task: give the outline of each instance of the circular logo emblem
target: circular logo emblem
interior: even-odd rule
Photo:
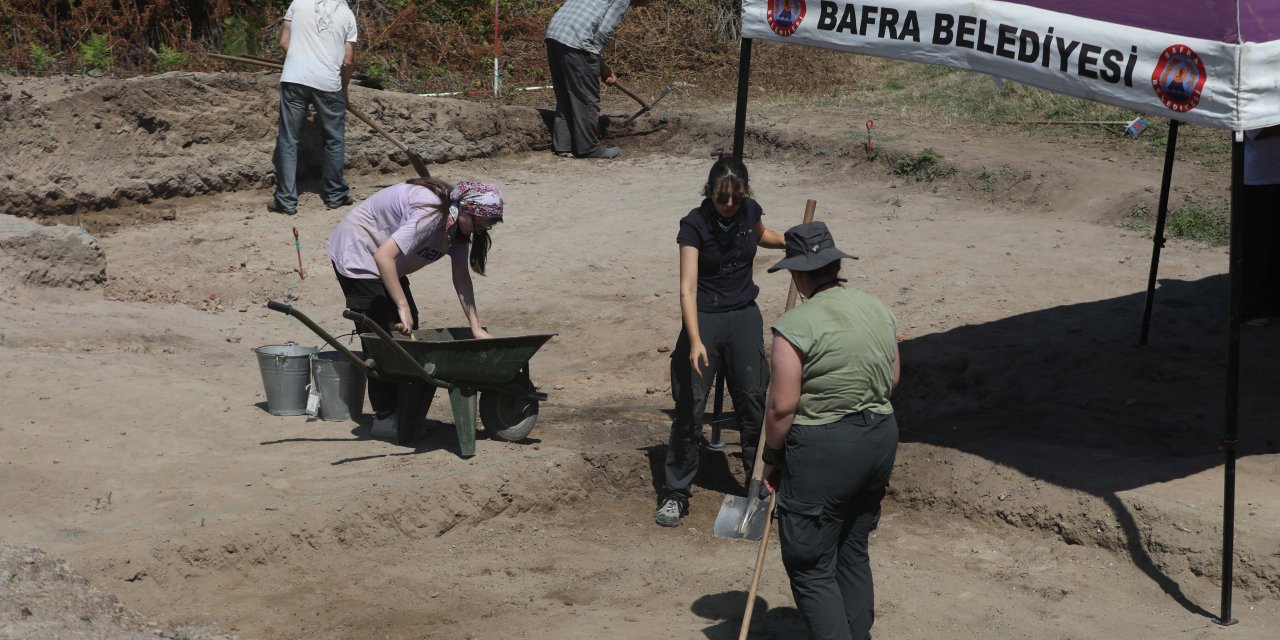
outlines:
[[[806,5],[805,0],[768,0],[767,9],[767,20],[772,31],[781,36],[790,36],[795,32],[801,23],[806,13]]]
[[[1176,112],[1187,112],[1198,105],[1208,75],[1203,62],[1190,47],[1181,44],[1168,47],[1162,54],[1152,73],[1151,80],[1153,90],[1166,107]]]

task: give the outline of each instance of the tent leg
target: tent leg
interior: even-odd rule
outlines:
[[[733,146],[733,156],[740,159],[744,158],[744,149],[747,102],[751,60],[752,38],[742,38],[740,54],[735,124]]]
[[[1233,568],[1235,491],[1238,424],[1238,400],[1240,349],[1240,310],[1243,292],[1242,281],[1242,256],[1240,220],[1248,213],[1240,211],[1243,200],[1243,132],[1233,132],[1232,159],[1231,221],[1229,269],[1229,315],[1224,437],[1219,446],[1224,453],[1223,556],[1221,610],[1217,623],[1225,626],[1237,623],[1231,616]]]
[[[1156,224],[1153,236],[1153,248],[1139,342],[1139,346],[1145,346],[1148,340],[1150,321],[1152,313],[1160,254],[1165,242],[1164,232],[1167,216],[1170,187],[1180,122],[1176,120],[1171,120],[1168,135]]]

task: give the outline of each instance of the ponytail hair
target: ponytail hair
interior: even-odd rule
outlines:
[[[485,272],[487,260],[487,255],[491,246],[491,238],[488,232],[484,230],[477,229],[473,231],[472,236],[469,241],[471,245],[469,256],[469,263],[473,272],[482,276],[486,275]]]

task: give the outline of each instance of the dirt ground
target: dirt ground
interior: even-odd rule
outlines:
[[[690,517],[675,530],[654,526],[655,483],[669,423],[668,351],[679,331],[675,233],[717,151],[731,146],[731,108],[677,89],[659,112],[612,131],[625,155],[610,163],[557,158],[547,151],[537,110],[355,91],[352,98],[429,159],[440,178],[488,178],[504,187],[508,213],[476,292],[482,320],[497,335],[556,332],[531,363],[532,380],[549,395],[532,438],[517,444],[480,438],[474,458],[459,458],[447,401],[436,400],[428,434],[406,447],[370,438],[367,423],[269,415],[254,346],[321,342],[299,322],[264,308],[268,298],[291,303],[335,334],[349,331],[323,242],[345,211],[326,211],[309,181],[296,217],[269,214],[275,95],[267,74],[171,74],[129,80],[0,78],[0,130],[7,140],[0,248],[0,407],[0,638],[238,637],[243,638],[735,638],[757,547],[710,533],[723,493],[740,490],[737,432],[726,428],[724,451],[707,450]],[[845,267],[851,284],[883,298],[899,319],[904,382],[893,399],[904,431],[891,491],[872,549],[877,592],[877,638],[1275,638],[1280,632],[1280,437],[1276,424],[1280,324],[1244,327],[1233,610],[1238,625],[1219,628],[1223,477],[1221,440],[1226,335],[1227,252],[1222,248],[1171,240],[1164,251],[1149,346],[1136,347],[1152,240],[1129,215],[1138,203],[1155,209],[1160,150],[1122,138],[974,128],[919,129],[905,113],[850,113],[766,96],[754,103],[747,149],[753,188],[774,230],[797,223],[809,198],[842,247],[861,258]],[[358,200],[413,174],[404,157],[354,119],[348,126],[349,177]],[[804,635],[773,541],[756,606],[753,638],[798,638]],[[437,264],[411,279],[427,327],[463,323],[445,268]],[[35,220],[84,226],[83,277],[36,277],[77,267],[39,241]],[[1175,168],[1175,198],[1226,190],[1226,174],[1184,155]],[[929,182],[896,175],[886,158],[935,148],[957,173]],[[764,250],[755,267],[766,323],[782,312],[787,280],[764,269],[779,257]],[[874,116],[882,158],[868,163],[855,135]],[[609,97],[605,113],[627,115],[635,107]],[[299,231],[305,279],[297,271],[292,227]]]

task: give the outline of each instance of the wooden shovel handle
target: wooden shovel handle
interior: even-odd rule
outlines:
[[[746,606],[740,630],[739,640],[746,640],[754,607],[754,603],[765,558],[777,496],[777,492],[773,491],[770,495],[763,534],[758,548],[757,557],[748,593]],[[762,458],[765,443],[765,431],[762,425],[752,480],[763,479]],[[798,295],[794,280],[790,285],[784,313],[794,308]],[[816,208],[816,201],[810,198],[806,203],[803,223],[812,222]]]
[[[776,492],[771,494],[767,510],[765,528],[759,545],[755,567],[747,598],[747,602],[738,640],[746,640],[754,607],[754,602],[765,557],[771,529],[771,524],[777,497]]]
[[[402,142],[397,139],[375,122],[361,110],[348,102],[346,109],[402,151],[409,152],[408,147]]]
[[[752,482],[763,480],[762,456],[765,445],[765,431],[762,425],[759,436],[752,476]],[[793,279],[789,287],[784,313],[794,308],[798,297],[798,293]],[[812,222],[815,214],[816,206],[816,200],[810,199],[806,202],[803,223]]]
[[[803,223],[808,223],[813,221],[816,207],[816,200],[809,199],[806,203],[806,207],[804,215]],[[793,281],[789,289],[786,307],[787,311],[793,308],[798,296],[798,292]]]
[[[216,59],[233,62],[252,65],[279,70],[283,69],[282,63],[250,57],[234,56],[211,53],[206,53],[205,55]]]
[[[409,153],[408,147],[375,122],[361,110],[348,102],[346,109],[402,151]],[[209,53],[205,54],[216,59],[253,65],[279,70],[283,69],[283,65],[275,62],[249,57],[233,56]]]

